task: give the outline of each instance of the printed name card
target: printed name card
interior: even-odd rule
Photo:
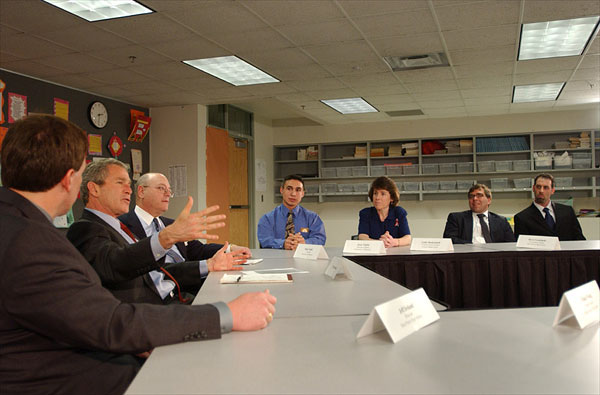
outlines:
[[[329,259],[329,258],[323,246],[321,245],[302,244],[298,244],[298,245],[293,256],[294,258],[313,259],[311,260],[324,259]]]
[[[557,313],[554,320],[553,327],[559,325],[573,316],[581,330],[595,323],[598,323],[600,319],[600,290],[596,281],[591,281],[566,292],[562,295]]]
[[[343,251],[343,253],[348,253],[366,255],[379,255],[386,254],[386,250],[383,241],[379,240],[346,240]]]
[[[374,307],[357,335],[358,338],[381,331],[385,329],[394,343],[426,326],[440,318],[438,314],[422,288],[420,288],[415,291],[384,303]]]
[[[347,259],[340,257],[334,257],[330,262],[326,268],[324,274],[333,280],[352,280],[352,277],[347,264],[346,265]]]
[[[543,236],[525,235],[520,235],[517,241],[516,247],[525,248],[547,250],[561,250],[559,239],[558,237]]]
[[[410,250],[417,251],[434,251],[443,252],[454,251],[452,239],[448,238],[413,238],[411,244]]]

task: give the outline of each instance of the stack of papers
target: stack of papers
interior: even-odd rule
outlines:
[[[292,275],[290,274],[262,274],[252,271],[245,271],[234,274],[230,274],[224,273],[220,281],[221,284],[256,283],[284,283],[293,282]]]

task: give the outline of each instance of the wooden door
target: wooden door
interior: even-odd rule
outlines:
[[[235,244],[245,246],[249,246],[249,209],[248,186],[248,141],[236,138],[229,137],[228,142],[228,146],[229,158],[228,162],[229,174],[228,178],[229,180],[229,241]]]

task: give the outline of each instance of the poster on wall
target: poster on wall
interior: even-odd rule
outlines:
[[[8,130],[8,128],[4,127],[0,127],[0,147],[2,146],[2,142]]]
[[[143,115],[138,115],[134,122],[134,125],[130,134],[128,138],[129,141],[142,142],[148,133],[150,126],[151,122],[151,118]]]
[[[98,134],[88,134],[88,141],[89,145],[88,152],[89,155],[100,156],[102,155],[102,135]]]
[[[58,98],[54,98],[54,115],[61,118],[65,120],[69,120],[69,102],[65,100]]]
[[[131,156],[133,175],[133,179],[137,181],[140,177],[142,172],[142,151],[138,149],[131,149]]]
[[[6,85],[1,79],[0,81],[0,124],[1,124],[5,123],[4,106],[4,99],[3,92],[6,86]]]
[[[168,178],[171,185],[171,189],[175,197],[187,196],[187,169],[186,165],[169,165],[169,176]]]
[[[13,123],[27,115],[27,96],[17,94],[8,92],[8,122]]]

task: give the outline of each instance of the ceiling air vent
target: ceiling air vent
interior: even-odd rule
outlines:
[[[412,116],[424,115],[424,114],[421,109],[418,109],[414,110],[410,110],[390,111],[386,112],[387,115],[391,117]]]
[[[448,60],[444,53],[431,53],[433,54],[418,55],[405,57],[389,56],[383,58],[394,71],[398,71],[414,69],[437,67],[449,66]]]

